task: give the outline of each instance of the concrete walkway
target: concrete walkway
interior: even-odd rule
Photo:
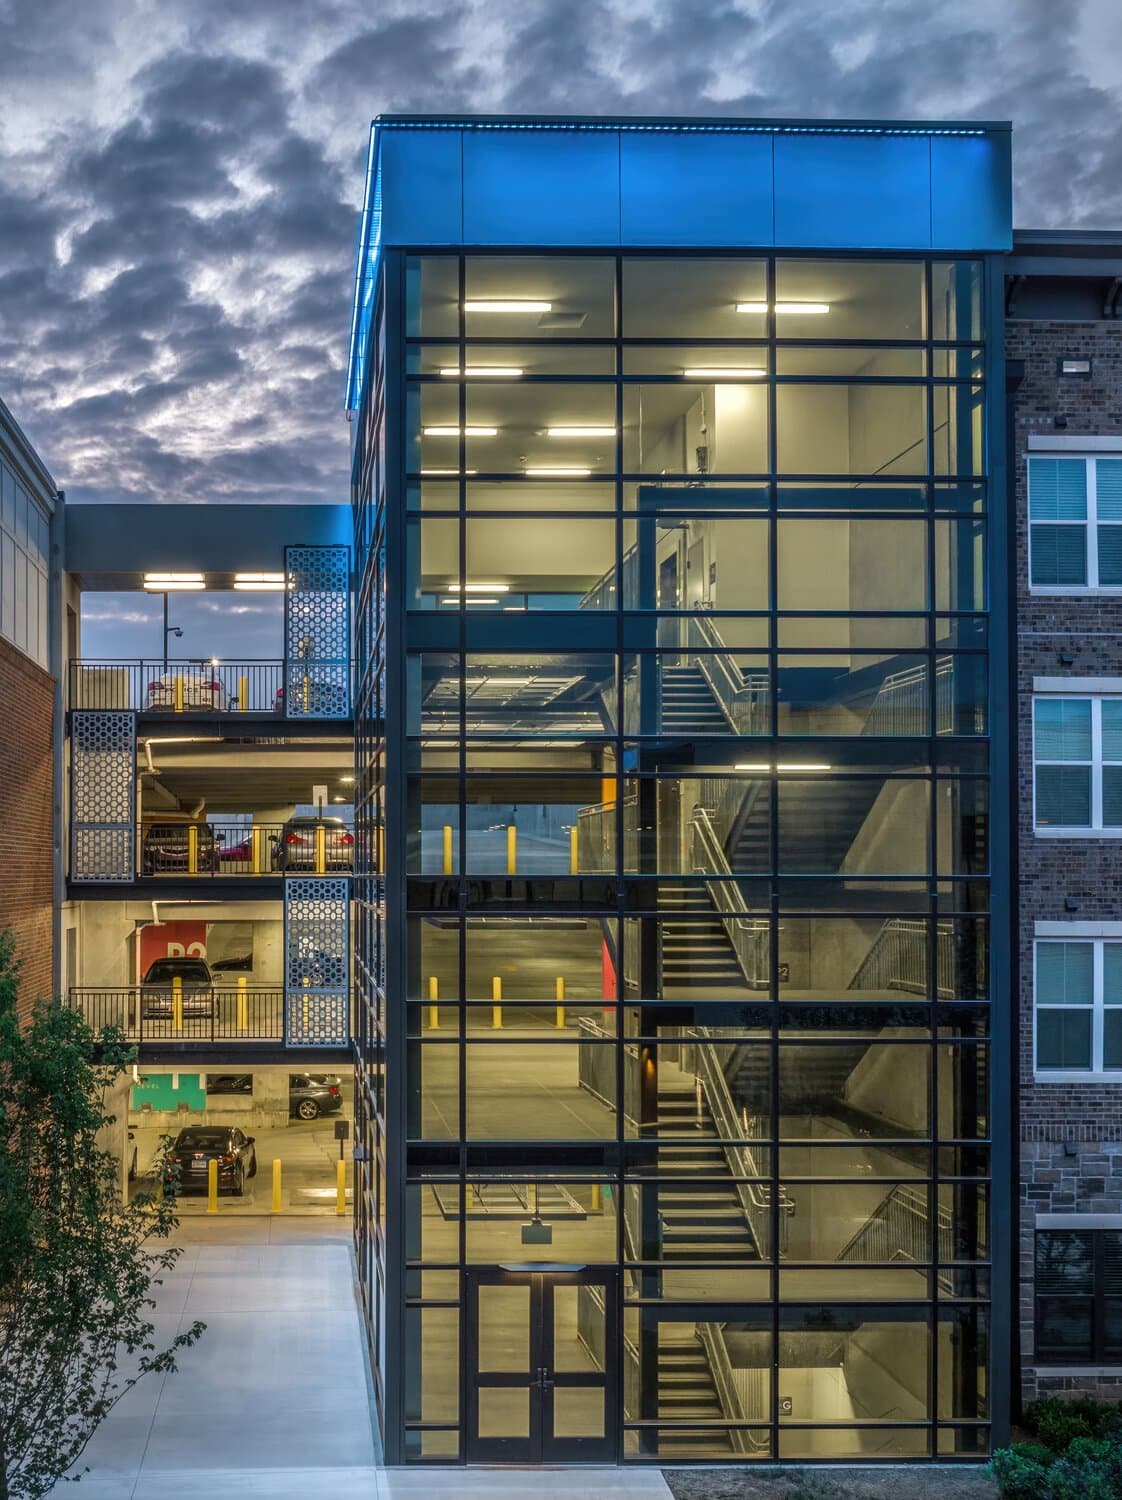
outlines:
[[[377,1466],[363,1338],[355,1296],[349,1220],[243,1218],[182,1222],[176,1237],[184,1256],[158,1293],[157,1339],[165,1342],[197,1318],[208,1324],[200,1342],[181,1356],[177,1374],[147,1379],[126,1396],[95,1435],[83,1458],[80,1488],[60,1483],[51,1494],[59,1500],[180,1500],[187,1495],[213,1500],[435,1500],[587,1500],[590,1495],[615,1500],[669,1500],[670,1494],[659,1472],[582,1469],[537,1471],[460,1469],[386,1470]]]

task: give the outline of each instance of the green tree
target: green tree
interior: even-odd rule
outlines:
[[[134,1055],[116,1030],[95,1035],[80,1016],[58,1005],[40,1004],[22,1027],[18,1015],[18,972],[11,937],[0,933],[0,1500],[31,1500],[44,1494],[80,1457],[94,1431],[119,1399],[146,1374],[175,1370],[177,1352],[197,1341],[205,1325],[197,1323],[159,1350],[154,1337],[152,1290],[180,1256],[178,1249],[161,1244],[176,1225],[172,1199],[164,1195],[161,1183],[123,1203],[118,1156],[105,1148],[103,1130],[115,1122],[107,1110],[111,1090]]]

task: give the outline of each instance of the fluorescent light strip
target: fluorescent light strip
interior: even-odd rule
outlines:
[[[571,426],[553,426],[546,428],[547,436],[552,439],[565,439],[587,437],[614,437],[617,430],[615,426],[575,425]]]
[[[285,574],[281,572],[236,572],[234,582],[281,584],[285,583]]]
[[[789,772],[828,772],[834,769],[831,764],[817,764],[813,763],[803,764],[779,763],[777,767],[767,764],[736,764],[733,769],[742,772],[768,773],[775,769],[782,773]]]
[[[687,378],[709,380],[727,379],[732,380],[765,378],[767,372],[765,368],[759,367],[697,367],[683,369],[682,374]]]
[[[520,378],[523,374],[522,367],[486,366],[467,366],[462,370],[458,367],[449,367],[441,368],[439,372],[441,376],[456,378],[462,375],[468,378]]]
[[[552,477],[563,478],[586,477],[591,475],[592,469],[588,467],[572,466],[527,466],[523,472],[526,477]]]
[[[203,591],[206,587],[203,573],[150,573],[143,576],[143,588],[147,591],[157,592],[186,591]]]
[[[283,582],[274,583],[245,581],[240,582],[235,581],[233,588],[238,591],[282,592],[287,588]]]
[[[778,301],[774,309],[777,314],[806,315],[822,315],[830,313],[830,304],[821,302]],[[766,314],[768,310],[767,302],[737,302],[736,309],[737,313]]]
[[[149,571],[144,574],[145,582],[164,583],[178,583],[204,582],[204,574],[200,572],[179,572]]]
[[[463,587],[464,592],[489,593],[506,593],[510,591],[510,585],[503,583],[466,583]],[[444,593],[459,593],[461,586],[457,583],[450,583],[444,586]]]
[[[462,429],[457,426],[443,425],[423,427],[424,436],[443,437],[457,437],[461,435],[469,437],[491,437],[497,435],[498,429],[492,426],[475,426],[469,425]]]
[[[238,591],[256,591],[265,592],[286,591],[286,578],[284,573],[261,572],[251,573],[235,573],[234,589]]]
[[[463,602],[465,606],[478,605],[495,605],[499,603],[498,597],[472,597],[466,598],[462,601],[457,595],[441,599],[441,604],[447,606],[458,606]]]
[[[546,300],[532,299],[498,298],[500,299],[466,299],[463,305],[466,313],[549,313],[552,309],[552,303]]]

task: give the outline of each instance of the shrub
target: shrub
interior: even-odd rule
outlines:
[[[996,1452],[989,1468],[1006,1500],[1117,1500],[1122,1493],[1122,1436],[1114,1433],[1104,1438],[1080,1436],[1073,1439],[1064,1452],[1058,1454],[1043,1444],[1021,1444]]]
[[[1077,1439],[1102,1438],[1119,1431],[1122,1424],[1122,1414],[1116,1404],[1100,1402],[1085,1396],[1072,1401],[1066,1401],[1054,1396],[1039,1398],[1027,1406],[1024,1415],[1025,1426],[1053,1453],[1064,1453]]]

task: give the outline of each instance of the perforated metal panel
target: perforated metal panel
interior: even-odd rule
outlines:
[[[134,878],[136,833],[135,828],[136,797],[135,792],[136,726],[134,713],[122,711],[74,711],[71,716],[71,879],[76,881],[129,882]]]
[[[349,1043],[350,879],[330,877],[290,877],[285,880],[284,915],[285,933],[286,1043],[291,1046],[345,1046]]]
[[[288,586],[285,593],[285,716],[291,718],[349,718],[350,712],[350,552],[346,546],[291,546],[284,549]]]

